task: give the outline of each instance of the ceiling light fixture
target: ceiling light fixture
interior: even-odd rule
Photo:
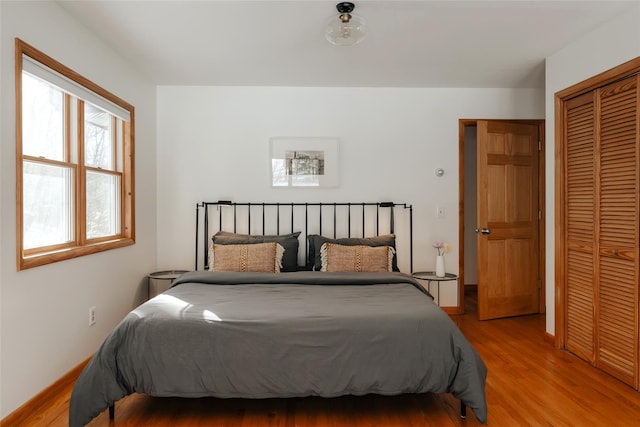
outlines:
[[[331,44],[342,46],[354,45],[362,41],[365,36],[365,20],[359,16],[351,13],[356,6],[350,2],[342,2],[335,5],[339,13],[338,17],[332,17],[328,23],[326,31],[326,38]]]

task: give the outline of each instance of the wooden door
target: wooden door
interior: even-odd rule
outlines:
[[[566,223],[564,229],[566,245],[566,302],[565,343],[566,349],[634,387],[638,384],[638,257],[639,237],[638,212],[640,208],[639,194],[638,109],[638,77],[635,76],[583,94],[566,101],[564,119],[566,123],[565,137],[566,177],[565,194],[566,204]]]
[[[567,291],[565,296],[567,321],[565,334],[567,350],[590,362],[595,364],[595,306],[594,279],[596,272],[597,249],[596,242],[596,210],[597,200],[596,185],[597,179],[595,133],[595,112],[594,91],[567,101],[565,114],[566,128],[565,136],[566,140],[565,156],[567,167],[566,184],[564,188],[568,207],[567,211],[566,224],[555,232],[562,233],[566,247]]]
[[[597,215],[598,223],[597,279],[596,304],[597,333],[596,342],[596,366],[637,388],[639,355],[638,328],[639,289],[638,250],[640,243],[638,217],[640,206],[640,153],[638,149],[640,142],[639,116],[640,76],[636,76],[605,86],[597,91],[599,126],[599,138],[595,139],[599,160],[599,179],[596,186],[599,194]]]
[[[556,307],[556,343],[635,388],[640,390],[640,216],[640,78],[640,57],[556,93],[556,100]]]
[[[480,320],[536,313],[539,309],[539,189],[538,170],[539,138],[537,125],[502,121],[478,121],[477,144],[478,160],[478,195],[477,226],[481,231],[477,233],[478,255],[478,315]]]

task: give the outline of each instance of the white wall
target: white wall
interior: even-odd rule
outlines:
[[[435,240],[444,240],[452,245],[452,252],[446,256],[447,271],[458,273],[458,120],[462,118],[540,119],[544,117],[543,92],[538,90],[478,89],[315,88],[271,87],[203,87],[166,86],[158,88],[158,268],[193,268],[194,209],[197,201],[227,199],[240,202],[263,201],[283,202],[378,201],[406,202],[414,205],[414,270],[434,270],[435,250],[431,246]],[[340,183],[337,189],[274,189],[270,187],[269,138],[277,136],[339,137]],[[455,291],[442,288],[442,305],[455,305]],[[436,219],[436,204],[445,207],[446,219]],[[446,170],[443,178],[436,177],[434,171],[438,166]]]
[[[554,94],[559,91],[630,60],[640,55],[640,4],[638,6],[615,19],[610,21],[546,59],[546,162],[547,166],[546,173],[546,284],[546,329],[549,334],[555,335],[555,280],[554,259],[555,255],[554,192],[555,125],[554,116]]]
[[[1,329],[0,374],[0,418],[4,417],[65,374],[95,352],[107,334],[146,294],[146,274],[155,269],[156,228],[155,163],[155,87],[131,68],[107,46],[93,36],[87,28],[80,26],[54,2],[13,2],[1,1],[0,6],[1,122],[0,169],[2,173],[0,205],[1,225],[0,254]],[[14,41],[15,36],[20,38],[134,105],[136,109],[136,244],[132,246],[22,271],[16,272],[15,150]],[[96,305],[97,325],[88,327],[88,308]]]

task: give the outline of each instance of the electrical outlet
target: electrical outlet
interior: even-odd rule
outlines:
[[[436,211],[436,217],[439,219],[444,219],[445,217],[445,208],[441,206],[437,206]]]
[[[95,324],[96,322],[96,312],[95,314],[96,308],[97,307],[93,306],[89,308],[89,326],[91,326]]]

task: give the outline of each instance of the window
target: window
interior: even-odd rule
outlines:
[[[130,105],[17,38],[16,41],[17,232],[18,270],[129,245],[134,243],[133,140],[134,107]]]

